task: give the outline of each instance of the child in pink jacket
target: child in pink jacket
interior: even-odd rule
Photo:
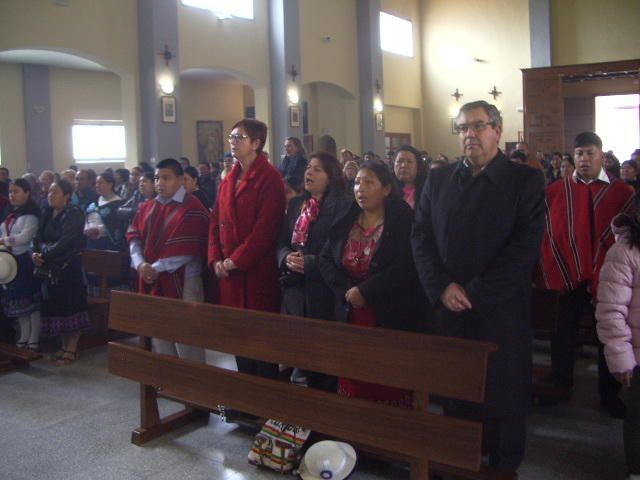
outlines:
[[[619,215],[612,221],[612,229],[617,241],[609,250],[600,273],[596,311],[598,337],[604,345],[604,352],[609,370],[621,384],[628,387],[628,407],[623,429],[625,452],[630,479],[640,480],[640,370],[637,366],[640,362],[640,222],[626,215]]]

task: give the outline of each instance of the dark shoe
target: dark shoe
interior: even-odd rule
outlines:
[[[611,417],[618,419],[624,419],[626,416],[627,410],[626,406],[619,397],[615,396],[615,397],[604,399],[601,398],[600,403],[601,407],[607,410]]]

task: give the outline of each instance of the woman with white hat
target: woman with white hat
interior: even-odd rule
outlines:
[[[14,255],[17,266],[17,273],[14,279],[3,286],[5,290],[2,300],[5,315],[18,318],[20,330],[17,346],[34,350],[38,350],[40,338],[40,304],[39,291],[40,285],[33,275],[34,266],[31,258],[32,242],[37,232],[40,213],[40,209],[31,195],[31,184],[26,180],[21,178],[12,182],[9,188],[9,198],[12,208],[5,220],[0,225],[0,245]]]

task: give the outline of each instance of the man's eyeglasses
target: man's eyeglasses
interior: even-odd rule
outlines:
[[[467,133],[470,129],[478,133],[484,130],[489,126],[495,127],[497,123],[493,122],[486,122],[481,121],[468,124],[461,124],[455,125],[454,129],[458,133]]]
[[[229,143],[234,142],[238,142],[243,140],[249,138],[248,135],[242,134],[231,134],[227,136]]]

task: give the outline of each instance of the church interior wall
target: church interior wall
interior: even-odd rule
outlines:
[[[223,149],[228,152],[228,145],[225,139],[231,130],[231,126],[244,116],[245,96],[249,101],[250,95],[245,93],[243,84],[203,79],[183,79],[181,81],[181,108],[179,112],[181,125],[183,154],[191,160],[192,166],[198,162],[197,134],[196,124],[198,120],[223,122]]]
[[[406,133],[411,135],[411,142],[416,148],[421,149],[422,147],[418,133],[419,133],[419,126],[416,125],[416,109],[386,105],[384,115],[385,131],[391,133]]]
[[[8,167],[11,173],[25,173],[27,160],[25,132],[24,106],[23,101],[22,69],[20,64],[0,62],[0,154],[2,158],[2,165]]]
[[[640,6],[637,0],[617,0],[605,2],[597,0],[552,0],[552,57],[554,65],[567,65],[636,59],[640,50],[640,37],[637,32],[640,24]]]
[[[523,116],[519,110],[523,105],[521,68],[530,67],[530,52],[528,0],[518,0],[494,2],[475,2],[468,0],[460,2],[451,2],[444,0],[423,0],[421,5],[422,21],[422,55],[424,66],[424,132],[426,149],[430,152],[441,152],[451,157],[460,155],[457,136],[451,133],[451,121],[460,105],[475,100],[495,101],[489,93],[495,85],[501,93],[495,102],[501,109],[504,121],[504,129],[501,142],[518,140],[518,131],[523,131]],[[457,89],[464,95],[457,104],[451,94]]]

